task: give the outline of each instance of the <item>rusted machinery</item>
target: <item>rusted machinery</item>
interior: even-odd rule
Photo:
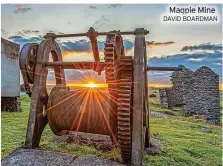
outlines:
[[[147,61],[145,37],[149,32],[141,27],[132,32],[126,32],[114,31],[98,33],[91,27],[87,33],[78,34],[56,35],[51,33],[45,34],[45,39],[40,44],[32,43],[27,44],[22,48],[20,56],[20,66],[23,77],[26,90],[31,97],[31,104],[25,146],[29,148],[34,148],[39,146],[40,138],[46,124],[49,123],[50,127],[54,134],[59,135],[63,135],[69,130],[109,135],[115,145],[117,143],[121,150],[121,155],[124,162],[134,165],[141,165],[144,151],[144,148],[149,148],[149,127],[148,104],[147,73],[148,70],[179,70],[179,68],[167,68],[157,67],[159,68],[147,67]],[[103,103],[99,106],[101,111],[94,111],[89,123],[89,115],[83,106],[83,102],[88,102],[82,100],[78,93],[68,89],[66,85],[64,69],[92,69],[100,74],[104,69],[109,95],[108,99],[109,103],[109,110],[102,109]],[[65,37],[76,37],[78,36],[88,36],[91,41],[95,62],[63,62],[60,48],[55,39]],[[134,56],[126,56],[123,42],[122,35],[135,35]],[[48,68],[53,68],[55,72],[56,85],[48,96],[46,86],[46,80],[48,72]],[[97,36],[106,34],[106,40],[104,50],[104,61],[100,61],[97,43]],[[52,53],[53,62],[49,62],[49,54]],[[78,99],[78,104],[72,104],[73,101]],[[85,91],[82,96],[91,95]],[[29,85],[33,84],[32,91]]]

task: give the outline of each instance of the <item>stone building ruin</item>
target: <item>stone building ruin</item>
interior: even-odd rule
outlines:
[[[172,84],[172,88],[164,88],[159,90],[160,96],[160,103],[162,107],[166,108],[170,108],[176,106],[183,106],[185,116],[198,115],[203,115],[207,123],[219,125],[220,123],[220,103],[219,80],[219,76],[208,67],[204,66],[201,67],[194,72],[191,70],[181,65],[183,71],[176,71],[172,73],[171,80]]]
[[[12,112],[21,111],[20,104],[20,80],[19,59],[19,54],[20,46],[17,44],[1,38],[1,111],[4,112]]]

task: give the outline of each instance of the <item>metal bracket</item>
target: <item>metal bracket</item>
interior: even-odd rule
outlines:
[[[135,28],[134,35],[145,35],[149,34],[149,31],[148,31],[143,28],[137,28],[136,30]]]
[[[58,36],[54,33],[48,33],[44,36],[45,39],[49,39],[52,38],[50,39],[55,40],[57,37]]]

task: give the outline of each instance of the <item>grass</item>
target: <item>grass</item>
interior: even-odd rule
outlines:
[[[159,99],[157,98],[150,98],[149,101],[150,101],[149,104],[150,111],[154,111],[155,110],[156,112],[160,112],[164,113],[168,115],[179,116],[183,116],[184,112],[183,114],[183,109],[179,107],[175,107],[175,109],[179,110],[178,111],[174,111],[171,109],[161,108],[159,103]]]
[[[221,127],[206,124],[202,121],[192,118],[183,118],[183,111],[175,111],[168,109],[164,109],[159,106],[158,101],[156,98],[150,100],[150,110],[161,112],[170,115],[168,118],[150,118],[151,134],[153,138],[156,138],[162,141],[163,145],[161,154],[152,156],[148,155],[144,156],[145,165],[156,166],[220,166],[221,164],[222,147],[221,138]],[[28,96],[24,95],[21,98],[22,112],[12,113],[2,113],[2,146],[1,157],[4,158],[14,149],[24,143],[29,111],[29,100]],[[40,148],[42,149],[65,152],[75,155],[93,155],[102,156],[106,158],[113,159],[117,161],[121,161],[119,149],[114,149],[110,152],[105,153],[92,147],[85,145],[70,144],[65,142],[57,142],[53,137],[53,135],[48,126],[47,126],[41,139]]]
[[[12,113],[6,112],[2,112],[1,116],[2,122],[2,127],[1,158],[5,157],[12,151],[16,148],[23,144],[24,144],[25,139],[29,113],[30,101],[29,97],[27,95],[23,95],[22,97],[21,95],[21,102],[22,112],[16,112]],[[45,129],[41,138],[40,147],[41,149],[57,151],[62,152],[67,152],[77,156],[82,155],[94,155],[101,156],[121,162],[121,158],[120,154],[119,149],[114,149],[110,152],[104,153],[101,151],[89,146],[85,145],[70,144],[65,142],[58,142],[53,139],[54,136],[50,129],[48,125],[47,125]]]
[[[20,145],[24,143],[24,140],[26,135],[26,131],[28,119],[29,101],[30,101],[28,97],[24,95],[21,99],[22,107],[23,112],[2,112],[1,115],[1,124],[2,122],[1,129],[2,138],[1,136],[2,143],[1,141],[1,156],[2,158],[8,155],[8,153]]]
[[[160,140],[164,142],[163,153],[159,155],[154,156],[150,156],[146,155],[145,160],[151,165],[178,165],[182,166],[191,165],[198,166],[209,165],[216,166],[221,165],[221,147],[222,149],[221,140],[221,128],[214,126],[208,126],[204,124],[200,123],[193,122],[187,119],[179,119],[174,117],[170,117],[165,119],[161,118],[151,119],[151,129],[152,137],[158,138]],[[202,130],[207,129],[207,133]]]

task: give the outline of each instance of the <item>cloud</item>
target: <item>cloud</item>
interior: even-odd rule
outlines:
[[[101,75],[97,75],[99,74],[95,72],[90,70],[65,70],[65,75],[67,84],[68,83],[90,83],[88,82],[93,81],[95,83],[105,83],[105,75],[103,71]],[[47,82],[50,83],[55,83],[55,76],[53,71],[50,71],[47,78]]]
[[[150,41],[146,41],[146,43],[147,47],[152,48],[150,47],[161,46],[166,46],[176,43],[172,41],[164,42],[160,42]]]
[[[26,13],[32,10],[32,8],[26,7],[21,6],[23,5],[18,5],[14,12],[15,13]]]
[[[27,29],[29,30],[24,30],[18,31],[15,33],[16,35],[24,37],[28,35],[30,36],[34,36],[39,34],[42,33],[38,30],[33,30]]]
[[[9,34],[6,32],[7,31],[2,28],[1,29],[1,33],[4,34]]]
[[[151,84],[158,84],[156,83],[161,84],[169,84],[170,82],[170,77],[172,73],[173,72],[162,71],[158,72],[154,71],[151,71],[147,72],[147,75],[149,79],[148,78],[148,83]]]
[[[176,67],[180,64],[181,64],[192,70],[196,71],[199,67],[203,66],[207,66],[209,67],[220,76],[222,75],[221,72],[221,65],[218,65],[222,63],[220,59],[218,58],[222,57],[222,55],[221,51],[215,51],[212,53],[205,53],[207,52],[199,53],[191,53],[193,54],[186,53],[182,53],[171,55],[166,57],[162,57],[158,58],[159,57],[150,58],[147,62],[147,63],[149,66],[172,67]],[[157,75],[156,73],[156,75],[149,77],[154,80],[154,79],[158,80],[159,77],[162,76],[161,74]],[[168,77],[166,81],[170,80],[169,79]],[[165,75],[165,71],[163,75],[164,77]]]
[[[111,20],[109,20],[104,16],[106,15],[102,15],[99,19],[95,21],[93,25],[90,27],[96,28],[94,29],[99,29],[100,28],[104,25],[110,21]]]
[[[217,44],[219,45],[207,43],[203,43],[203,44],[191,46],[186,46],[181,49],[181,51],[189,51],[204,50],[213,50],[218,51],[222,50],[222,44]]]
[[[51,30],[47,31],[47,33],[51,33],[60,34],[65,34],[65,33],[55,30]]]
[[[30,42],[35,42],[43,40],[43,37],[39,36],[40,37],[33,37],[27,38],[22,36],[16,35],[15,36],[11,36],[7,39],[14,40],[12,41],[20,43],[25,41]]]
[[[94,10],[95,9],[99,6],[96,6],[90,5],[89,8]]]
[[[197,61],[198,62],[203,61],[203,58],[190,58],[187,60],[192,61]]]
[[[72,51],[83,52],[87,52],[91,51],[91,44],[89,40],[79,40],[77,41],[69,41],[61,43],[62,52],[63,51]],[[127,51],[133,49],[134,45],[134,43],[132,41],[128,40],[124,40],[123,42],[124,46]],[[104,51],[104,41],[98,41],[98,45],[99,51]],[[165,42],[168,43],[172,43],[170,42]],[[163,44],[158,45],[160,46]]]
[[[23,33],[26,34],[36,33],[40,33],[40,31],[36,30],[23,30]]]
[[[88,40],[80,40],[76,41],[69,41],[61,43],[61,47],[62,51],[66,51],[83,52],[91,52],[91,42]],[[129,50],[133,48],[134,44],[134,43],[129,40],[124,40],[123,43],[126,50]],[[104,51],[104,43],[106,42],[102,41],[98,41],[98,47],[99,51]]]
[[[14,41],[17,40],[23,40],[23,37],[18,35],[16,36],[15,34],[15,36],[11,36],[8,38]]]
[[[63,53],[63,55],[74,55],[78,53],[86,53],[86,55],[92,52],[92,49],[90,40],[83,39],[74,41],[69,41],[71,40],[66,41],[58,39],[57,42],[58,42]],[[19,35],[10,36],[9,39],[21,45],[23,45],[27,43],[33,43],[31,42],[40,43],[42,39],[44,38],[39,35],[40,36],[29,37],[25,37],[24,34],[19,31]],[[133,41],[129,40],[124,40],[123,42],[126,52],[132,53],[131,52],[133,51],[134,43]],[[104,49],[104,45],[105,41],[98,41],[98,48],[101,56],[102,54],[103,56]],[[165,44],[160,42],[148,42],[147,40],[147,44],[150,44],[149,47],[152,47],[152,45],[160,46]],[[63,34],[65,33],[54,31],[55,30],[51,30],[47,32],[59,34]],[[30,30],[24,30],[25,33],[39,32],[40,31]],[[167,45],[175,42],[165,42]]]
[[[222,46],[219,44],[213,44],[215,50],[202,52],[195,52],[181,51],[178,53],[173,54],[169,54],[164,57],[153,57],[148,60],[147,63],[150,66],[176,67],[181,64],[187,67],[192,70],[197,70],[201,66],[208,66],[221,77],[222,75],[221,69],[222,63],[222,50],[218,50],[220,48],[215,46]],[[85,39],[80,40],[72,41],[57,40],[60,47],[64,56],[64,61],[73,61],[74,59],[77,61],[89,60],[93,60],[93,55],[90,41]],[[41,36],[27,37],[19,35],[9,36],[10,40],[21,45],[21,49],[24,44],[29,43],[39,43],[44,39]],[[169,83],[169,77],[172,73],[162,72],[156,72],[156,73],[149,75],[149,83]],[[126,51],[131,50],[129,52],[131,56],[133,54],[134,42],[130,40],[123,40]],[[174,44],[174,41],[164,42],[160,42],[150,41],[152,42],[147,41],[147,46],[151,47],[154,46],[160,46]],[[99,55],[103,60],[104,54],[104,40],[98,41]],[[72,73],[68,74],[69,80],[74,79],[80,80],[83,76],[83,72],[82,73],[76,74],[78,73]],[[189,50],[184,48],[183,46],[182,50]]]
[[[129,50],[133,48],[134,47],[134,43],[132,41],[128,40],[124,40],[123,43],[126,50]]]
[[[8,39],[20,45],[20,47],[21,49],[23,45],[27,43],[40,43],[43,39],[44,38],[40,36],[34,37],[28,37],[17,35],[12,36],[8,37]]]
[[[76,52],[74,51],[79,52],[90,52],[91,50],[91,42],[87,40],[78,40],[80,41],[75,41],[73,42],[69,41],[61,43],[62,44],[61,47],[62,51],[72,51]],[[104,46],[104,42],[99,41],[98,44],[98,46],[99,50],[103,50]]]
[[[45,38],[41,37],[43,36],[43,32],[42,34],[39,30],[24,30],[16,32],[16,35],[10,36],[9,35],[8,39],[11,40],[16,43],[21,45],[22,46],[27,43],[33,43],[31,42],[39,43]],[[65,33],[53,30],[48,31],[47,33],[63,34]],[[60,39],[58,39],[59,44],[60,43]],[[46,34],[45,32],[44,35]],[[29,37],[32,36],[34,37]]]
[[[216,63],[213,63],[213,65],[221,66],[223,64],[220,62]]]
[[[120,4],[111,4],[107,7],[110,8],[117,8],[123,6]]]

